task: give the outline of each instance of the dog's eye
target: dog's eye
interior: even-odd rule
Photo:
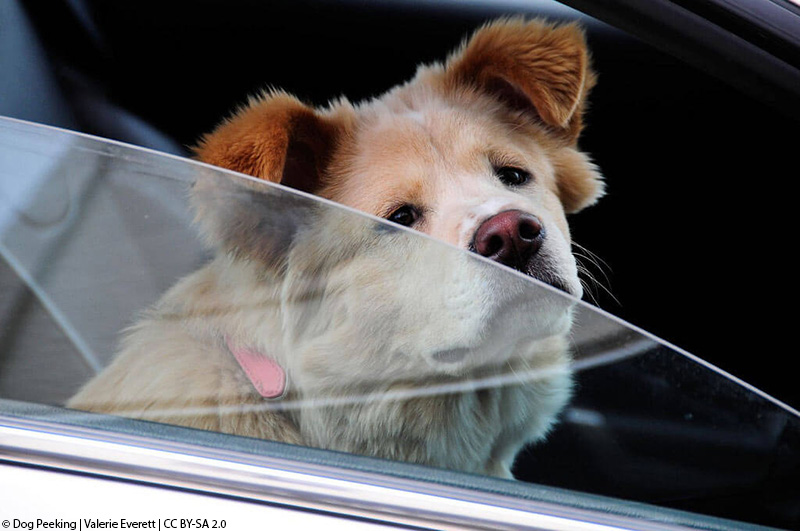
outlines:
[[[527,183],[530,179],[532,175],[527,171],[516,167],[507,166],[501,167],[495,170],[497,176],[502,183],[508,186],[520,186]]]
[[[392,212],[386,219],[396,224],[408,227],[415,223],[419,217],[419,212],[413,205],[403,205]]]

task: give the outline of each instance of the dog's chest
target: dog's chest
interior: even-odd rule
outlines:
[[[353,453],[478,473],[489,473],[500,465],[507,470],[516,454],[525,443],[540,438],[548,429],[556,412],[568,398],[569,376],[556,376],[531,383],[409,398],[391,398],[411,394],[409,389],[393,389],[382,396],[367,397],[361,403],[332,407],[319,407],[300,412],[298,421],[305,444]]]

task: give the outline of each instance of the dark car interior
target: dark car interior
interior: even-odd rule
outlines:
[[[697,37],[652,30],[644,24],[634,37],[610,24],[636,28],[635,21],[601,2],[606,23],[554,2],[404,2],[207,0],[112,2],[100,0],[52,0],[47,2],[11,0],[0,4],[0,115],[66,128],[187,157],[191,146],[249,96],[267,87],[278,87],[320,106],[343,93],[355,102],[375,95],[412,76],[418,63],[440,60],[478,25],[499,15],[518,14],[568,20],[576,18],[585,26],[599,80],[593,94],[580,147],[591,153],[606,178],[608,194],[599,204],[571,218],[574,240],[598,257],[584,263],[598,283],[586,300],[715,365],[795,408],[800,407],[789,331],[793,330],[794,270],[791,253],[794,200],[800,97],[770,80],[691,49]],[[544,448],[521,456],[515,472],[525,480],[779,526],[800,525],[800,462],[796,461],[800,432],[784,433],[781,444],[794,441],[795,455],[782,462],[764,462],[776,441],[732,436],[724,451],[746,463],[738,473],[713,464],[721,444],[708,442],[708,434],[672,433],[668,426],[653,426],[630,417],[618,419],[633,446],[646,440],[654,449],[649,461],[668,454],[671,439],[696,438],[697,455],[688,457],[673,481],[638,490],[643,468],[616,470],[602,459],[577,463],[569,456],[595,453],[579,424],[563,423]],[[789,77],[797,74],[797,50],[785,43],[768,51],[786,63]],[[620,397],[594,397],[595,401],[642,401],[644,389],[620,390]],[[588,401],[596,374],[588,373],[580,384]]]

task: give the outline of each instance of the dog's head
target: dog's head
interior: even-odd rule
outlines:
[[[342,98],[323,109],[313,109],[285,93],[273,92],[254,100],[202,140],[196,152],[202,161],[312,193],[413,229],[501,263],[578,297],[581,293],[565,215],[591,205],[603,192],[602,180],[591,162],[577,147],[586,97],[594,81],[582,32],[574,25],[557,26],[512,18],[483,26],[443,64],[423,66],[411,81],[363,104],[352,105]],[[423,357],[433,366],[455,367],[486,356],[465,354],[478,343],[494,343],[489,357],[505,357],[498,351],[520,349],[514,329],[531,342],[566,331],[568,319],[565,306],[519,296],[526,289],[504,286],[494,270],[460,252],[447,266],[441,266],[442,246],[364,221],[359,228],[304,206],[299,199],[284,209],[258,198],[259,192],[243,184],[234,195],[242,200],[208,200],[209,192],[234,185],[208,181],[197,188],[198,216],[208,238],[219,248],[280,271],[285,285],[284,301],[295,301],[287,331],[302,329],[307,344],[322,345],[307,338],[325,336],[330,344],[341,344],[346,338],[332,339],[330,334],[361,334],[351,352],[381,350],[402,361],[380,367],[398,371],[403,359]],[[491,322],[506,319],[504,338],[493,338]],[[536,323],[518,317],[522,312]]]

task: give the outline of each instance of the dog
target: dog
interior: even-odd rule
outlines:
[[[483,25],[442,63],[422,65],[410,81],[366,102],[355,105],[342,98],[315,109],[277,89],[252,99],[198,143],[196,154],[199,161],[250,176],[201,175],[190,192],[199,230],[215,254],[209,264],[175,284],[124,336],[117,358],[68,402],[68,407],[508,478],[516,455],[525,444],[544,439],[572,394],[568,341],[573,304],[582,294],[566,216],[593,204],[603,195],[604,182],[597,168],[577,145],[589,91],[596,81],[581,28],[513,17]],[[328,207],[306,199],[308,193],[352,209]]]

